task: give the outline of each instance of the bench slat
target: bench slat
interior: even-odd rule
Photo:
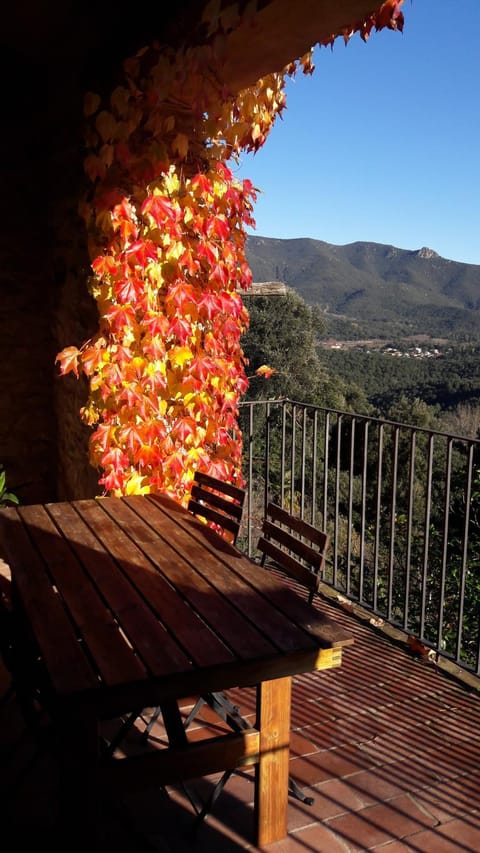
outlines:
[[[310,593],[309,601],[313,601],[313,595],[318,589],[319,581],[323,571],[325,556],[329,543],[328,534],[302,519],[296,517],[272,502],[269,501],[262,527],[262,533],[256,548],[262,555],[260,564],[264,565],[267,557],[271,559],[275,566],[306,587]]]

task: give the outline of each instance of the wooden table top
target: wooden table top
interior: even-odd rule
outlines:
[[[32,629],[57,699],[90,705],[100,715],[107,716],[196,693],[256,684],[265,680],[340,664],[342,647],[353,642],[351,636],[288,589],[282,581],[246,557],[169,498],[157,495],[92,499],[0,509],[0,539],[12,572],[14,595]]]

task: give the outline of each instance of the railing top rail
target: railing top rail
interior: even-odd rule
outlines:
[[[323,407],[316,404],[309,403],[293,400],[289,398],[280,398],[276,399],[256,400],[245,400],[240,402],[240,407],[246,406],[275,405],[289,405],[315,410],[321,412],[340,416],[353,418],[357,420],[366,421],[380,425],[389,426],[413,430],[431,436],[440,436],[445,438],[464,442],[468,442],[474,445],[480,445],[480,438],[476,438],[437,430],[419,426],[412,424],[408,424],[378,417],[340,410],[329,407]]]

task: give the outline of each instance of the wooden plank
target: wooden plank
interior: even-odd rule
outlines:
[[[291,691],[291,677],[262,682],[257,688],[257,714],[256,727],[260,732],[260,757],[255,769],[255,817],[258,847],[262,847],[285,837],[287,833],[288,782],[290,723]]]
[[[165,575],[157,570],[156,564],[137,544],[149,540],[151,550],[155,555],[165,551],[165,543],[117,498],[105,498],[93,503],[89,501],[77,501],[72,504],[80,514],[102,538],[102,542],[121,567],[126,576],[139,592],[167,629],[169,642],[178,643],[195,665],[200,666],[209,663],[226,662],[234,659],[233,655],[218,639],[198,615],[178,594]],[[136,636],[136,643],[141,647],[141,639]]]
[[[248,619],[244,612],[237,608],[196,570],[209,557],[202,544],[190,538],[186,540],[181,528],[165,513],[159,513],[155,506],[140,496],[119,499],[106,499],[100,503],[119,525],[127,529],[131,523],[131,515],[137,512],[136,541],[161,572],[225,645],[239,658],[261,657],[275,653],[275,646]],[[170,616],[173,631],[177,632],[179,628],[176,613]],[[158,543],[157,535],[163,539]]]
[[[319,579],[319,575],[285,552],[273,542],[261,537],[258,543],[258,548],[264,554],[272,559],[275,563],[277,568],[296,580],[302,584],[309,590],[317,590]],[[263,567],[268,569],[268,566]]]
[[[131,544],[119,530],[117,537],[113,524],[97,506],[95,501],[85,501],[88,507],[83,516],[76,511],[75,504],[53,504],[48,506],[49,513],[68,538],[70,547],[92,580],[134,649],[126,643],[122,632],[122,642],[135,662],[135,668],[131,670],[122,647],[117,661],[126,664],[121,679],[133,677],[140,678],[146,674],[144,663],[153,674],[158,675],[168,673],[178,668],[187,669],[191,666],[189,659],[160,623],[145,600],[127,578],[105,547],[107,539],[114,538],[117,543],[117,551],[125,557],[125,552]],[[107,655],[116,653],[109,648],[108,637],[104,648]],[[86,607],[85,614],[90,622],[90,611]],[[130,553],[127,560],[134,560],[136,555]]]
[[[226,481],[221,480],[203,472],[197,471],[195,474],[192,489],[193,494],[197,484],[208,489],[215,490],[223,495],[227,495],[233,498],[237,505],[241,508],[245,500],[246,492],[242,487]]]
[[[217,525],[225,531],[229,531],[233,540],[237,534],[238,530],[238,521],[211,506],[206,505],[192,498],[190,501],[189,506],[190,511],[196,514],[198,518],[203,518]]]
[[[292,552],[318,570],[323,562],[323,556],[320,552],[296,537],[286,530],[271,522],[266,519],[263,524],[263,528],[264,536],[271,540],[278,543],[284,549],[283,553]],[[257,546],[258,550],[263,550],[262,543],[266,540],[261,537]]]
[[[147,673],[119,630],[110,610],[101,599],[91,581],[64,537],[70,537],[75,531],[70,528],[72,514],[68,504],[57,504],[55,511],[58,528],[43,506],[33,505],[18,508],[19,512],[48,567],[48,571],[81,638],[82,648],[87,649],[101,677],[108,683],[119,683],[129,679],[143,677]],[[83,536],[84,530],[76,530],[77,535]]]
[[[242,506],[198,484],[193,484],[191,491],[191,497],[197,501],[204,501],[208,504],[216,508],[224,515],[232,516],[238,523],[241,519],[242,515]],[[190,499],[189,504],[189,511],[192,511]]]
[[[187,747],[179,748],[168,748],[125,758],[112,760],[99,768],[96,781],[100,794],[103,789],[116,794],[141,791],[153,787],[157,787],[255,763],[258,759],[260,735],[256,729],[247,729],[239,733],[228,734],[192,743]]]
[[[294,652],[284,655],[276,653],[265,658],[231,662],[223,665],[207,666],[187,672],[179,672],[161,679],[153,679],[148,682],[123,685],[118,688],[110,686],[95,697],[95,703],[101,710],[102,717],[108,718],[133,708],[140,708],[161,704],[167,699],[179,699],[227,689],[235,687],[249,687],[261,681],[336,667],[342,663],[342,648],[315,649],[310,651]]]
[[[260,594],[264,600],[275,607],[313,637],[318,645],[324,648],[354,644],[354,640],[352,636],[327,615],[309,605],[298,596],[292,593],[282,581],[269,572],[264,570],[230,543],[224,542],[221,549],[217,546],[215,534],[201,525],[180,506],[174,510],[170,510],[171,500],[162,495],[150,495],[148,500],[175,513],[178,523],[187,528],[193,537],[200,538],[206,547],[210,547],[226,566]]]
[[[66,612],[61,597],[55,592],[45,569],[45,565],[27,532],[17,509],[11,508],[0,510],[2,545],[12,572],[12,581],[16,595],[19,599],[34,633],[54,687],[63,694],[98,686],[97,676],[82,651],[72,624]]]
[[[291,530],[295,531],[299,536],[317,545],[320,551],[324,551],[328,542],[328,535],[323,531],[306,521],[297,517],[270,501],[267,508],[267,518],[264,520],[266,525],[269,518]]]
[[[285,653],[298,648],[313,648],[316,644],[314,640],[283,614],[257,591],[255,585],[247,584],[239,572],[231,572],[229,553],[237,554],[240,552],[227,550],[228,543],[203,525],[199,527],[197,521],[188,513],[177,516],[178,525],[175,540],[178,551],[182,552],[199,573],[233,606],[238,610],[249,624],[249,630],[261,631],[276,647],[279,651]],[[160,503],[165,513],[164,519],[143,509],[143,515],[155,528],[161,534],[166,528],[171,511],[170,504]]]

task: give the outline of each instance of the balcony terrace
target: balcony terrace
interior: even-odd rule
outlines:
[[[356,638],[353,646],[344,649],[342,667],[295,678],[293,690],[290,774],[315,802],[310,806],[290,797],[288,837],[268,850],[331,853],[369,850],[465,853],[480,849],[480,748],[479,609],[475,578],[478,571],[477,480],[479,441],[285,401],[245,405],[242,420],[249,504],[241,545],[254,557],[258,524],[267,498],[274,498],[328,529],[331,541],[327,572],[313,606],[328,612]],[[206,820],[191,837],[196,812],[181,787],[133,797],[105,808],[101,824],[106,851],[239,851],[253,847],[253,788],[250,771],[233,774]],[[42,842],[63,851],[69,840],[53,835],[56,769],[51,753],[35,748],[22,723],[6,670],[0,673],[1,795],[4,808],[3,835],[14,839],[17,849]],[[189,731],[195,739],[223,724],[207,709]],[[251,693],[247,689],[231,695],[245,716],[256,714]],[[207,777],[190,786],[202,800],[210,794],[215,777]],[[165,736],[161,724],[153,731],[152,748],[161,748]],[[128,749],[135,749],[138,732],[132,731]],[[293,596],[304,594],[291,582]]]

